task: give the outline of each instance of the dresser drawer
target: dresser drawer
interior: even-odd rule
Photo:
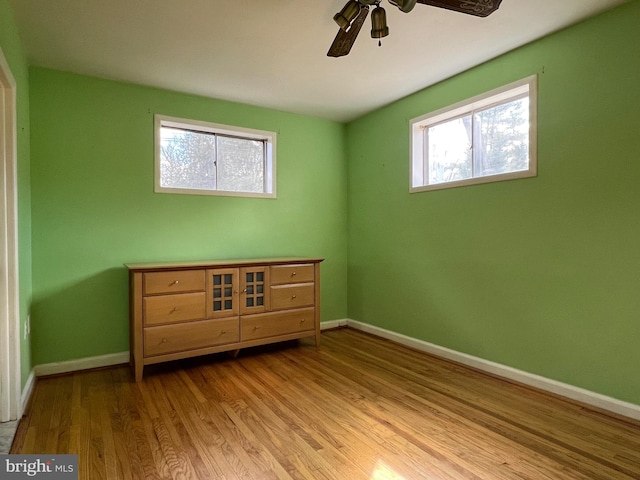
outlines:
[[[130,356],[136,382],[142,381],[144,366],[153,364],[217,352],[232,351],[272,343],[314,336],[317,347],[320,343],[319,303],[320,299],[320,259],[292,256],[268,259],[228,259],[175,262],[151,262],[125,265],[129,269]]]
[[[300,264],[298,265],[279,265],[270,267],[270,281],[272,285],[296,283],[303,283],[314,282],[314,264]]]
[[[315,305],[314,304],[314,296],[315,284],[311,283],[307,283],[303,284],[297,284],[277,286],[271,287],[271,309],[275,310],[297,308]]]
[[[242,341],[256,340],[261,338],[272,337],[315,329],[314,317],[315,313],[314,307],[283,312],[277,312],[251,315],[241,317],[241,337]]]
[[[193,293],[144,297],[143,302],[143,308],[144,312],[143,317],[145,326],[169,323],[174,323],[192,320],[198,320],[206,318],[206,297],[204,292]]]
[[[237,318],[220,320],[205,320],[180,324],[149,327],[144,329],[144,356],[152,356],[192,350],[231,343],[237,343],[239,339],[239,327]]]
[[[169,271],[144,273],[144,295],[148,295],[168,293],[176,293],[194,291],[205,291],[205,270],[184,270],[182,271]]]

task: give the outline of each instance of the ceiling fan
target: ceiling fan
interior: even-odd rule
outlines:
[[[349,0],[339,13],[333,17],[340,28],[327,54],[331,57],[338,57],[348,55],[369,13],[370,6],[374,6],[372,14],[372,24],[371,37],[379,40],[389,34],[389,29],[386,23],[386,11],[380,6],[381,0]],[[486,17],[498,9],[502,0],[389,0],[389,2],[403,12],[407,13],[411,11],[417,3],[433,6],[481,17]]]

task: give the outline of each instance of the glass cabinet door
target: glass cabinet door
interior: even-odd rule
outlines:
[[[208,295],[207,308],[208,318],[221,318],[235,316],[239,315],[239,306],[238,269],[233,268],[227,269],[213,269],[207,271],[207,291]]]
[[[245,314],[265,312],[269,310],[269,286],[268,275],[269,271],[268,267],[245,267],[240,269],[240,315]]]

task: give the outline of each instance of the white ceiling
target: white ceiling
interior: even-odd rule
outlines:
[[[370,36],[370,19],[366,22],[350,54],[340,58],[327,58],[326,53],[338,30],[331,17],[343,7],[346,0],[101,0],[10,0],[30,64],[40,66],[207,96],[340,121],[347,121],[545,35],[629,0],[503,0],[500,9],[485,19],[419,4],[406,15],[384,0],[390,35],[382,40],[381,48]]]

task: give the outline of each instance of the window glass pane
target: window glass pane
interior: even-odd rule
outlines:
[[[474,133],[475,137],[474,148],[474,158],[475,176],[493,175],[518,171],[527,170],[529,165],[529,98],[522,98],[478,112],[474,116]]]
[[[218,157],[217,161],[218,189],[227,191],[246,192],[264,192],[264,141],[221,136],[217,136]]]
[[[160,151],[161,155],[160,176],[160,186],[169,188],[216,189],[215,154],[216,144],[214,135],[166,127],[162,127]]]
[[[245,197],[275,198],[276,150],[276,132],[272,132],[159,115],[154,115],[155,135],[155,168],[154,191],[158,193],[167,193]]]
[[[472,178],[471,125],[471,116],[464,117],[455,119],[430,127],[426,131],[428,142],[428,183],[431,184]]]
[[[411,154],[410,193],[500,181],[535,177],[537,173],[536,131],[537,113],[537,76],[533,75],[507,85],[411,120]]]

